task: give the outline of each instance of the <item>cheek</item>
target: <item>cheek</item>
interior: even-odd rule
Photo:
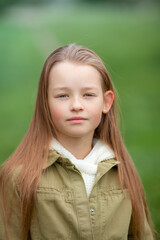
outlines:
[[[102,111],[100,107],[98,108],[99,107],[91,109],[92,116],[94,121],[95,121],[95,124],[99,124],[101,120],[102,115]]]
[[[61,121],[61,120],[64,116],[64,109],[62,108],[57,108],[53,106],[51,106],[50,109],[51,114],[52,118],[53,123],[54,122],[56,122],[59,121],[57,122]]]

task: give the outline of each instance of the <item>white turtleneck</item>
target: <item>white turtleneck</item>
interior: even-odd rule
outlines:
[[[62,157],[68,158],[76,167],[81,173],[86,187],[87,196],[89,196],[93,185],[98,166],[98,163],[104,160],[114,158],[115,156],[114,152],[111,150],[112,149],[100,140],[98,139],[93,139],[93,147],[89,154],[83,159],[77,159],[55,139],[52,139],[50,146],[51,151],[52,150],[55,150],[62,155]]]

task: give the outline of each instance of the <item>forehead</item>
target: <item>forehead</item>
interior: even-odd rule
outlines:
[[[84,86],[89,85],[96,86],[94,87],[102,86],[102,78],[99,72],[93,67],[89,65],[86,65],[68,62],[62,62],[54,65],[51,70],[49,76],[49,85],[56,86],[67,85],[68,87],[73,84],[80,86]]]

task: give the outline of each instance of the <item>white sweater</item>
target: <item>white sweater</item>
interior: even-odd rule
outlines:
[[[50,146],[50,149],[55,150],[62,155],[62,157],[68,158],[76,167],[81,173],[85,184],[87,195],[89,198],[90,192],[91,192],[98,166],[98,163],[104,160],[114,158],[115,156],[114,152],[111,150],[109,146],[108,146],[100,140],[97,139],[93,139],[93,147],[89,154],[83,159],[77,159],[55,139],[52,139]]]

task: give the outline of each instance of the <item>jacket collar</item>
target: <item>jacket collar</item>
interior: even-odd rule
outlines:
[[[44,170],[51,166],[53,164],[60,158],[61,158],[60,154],[58,153],[54,150],[50,150],[49,153],[48,158],[44,165],[42,169]]]
[[[49,153],[48,159],[44,165],[42,169],[44,170],[46,169],[56,162],[56,161],[62,163],[66,165],[73,165],[71,161],[69,159],[65,158],[62,157],[59,153],[54,150],[50,150]],[[121,162],[115,161],[117,160],[113,158],[111,159],[107,159],[100,162],[102,164],[100,165],[105,165],[105,163],[108,163],[112,165],[116,165],[120,163]]]

